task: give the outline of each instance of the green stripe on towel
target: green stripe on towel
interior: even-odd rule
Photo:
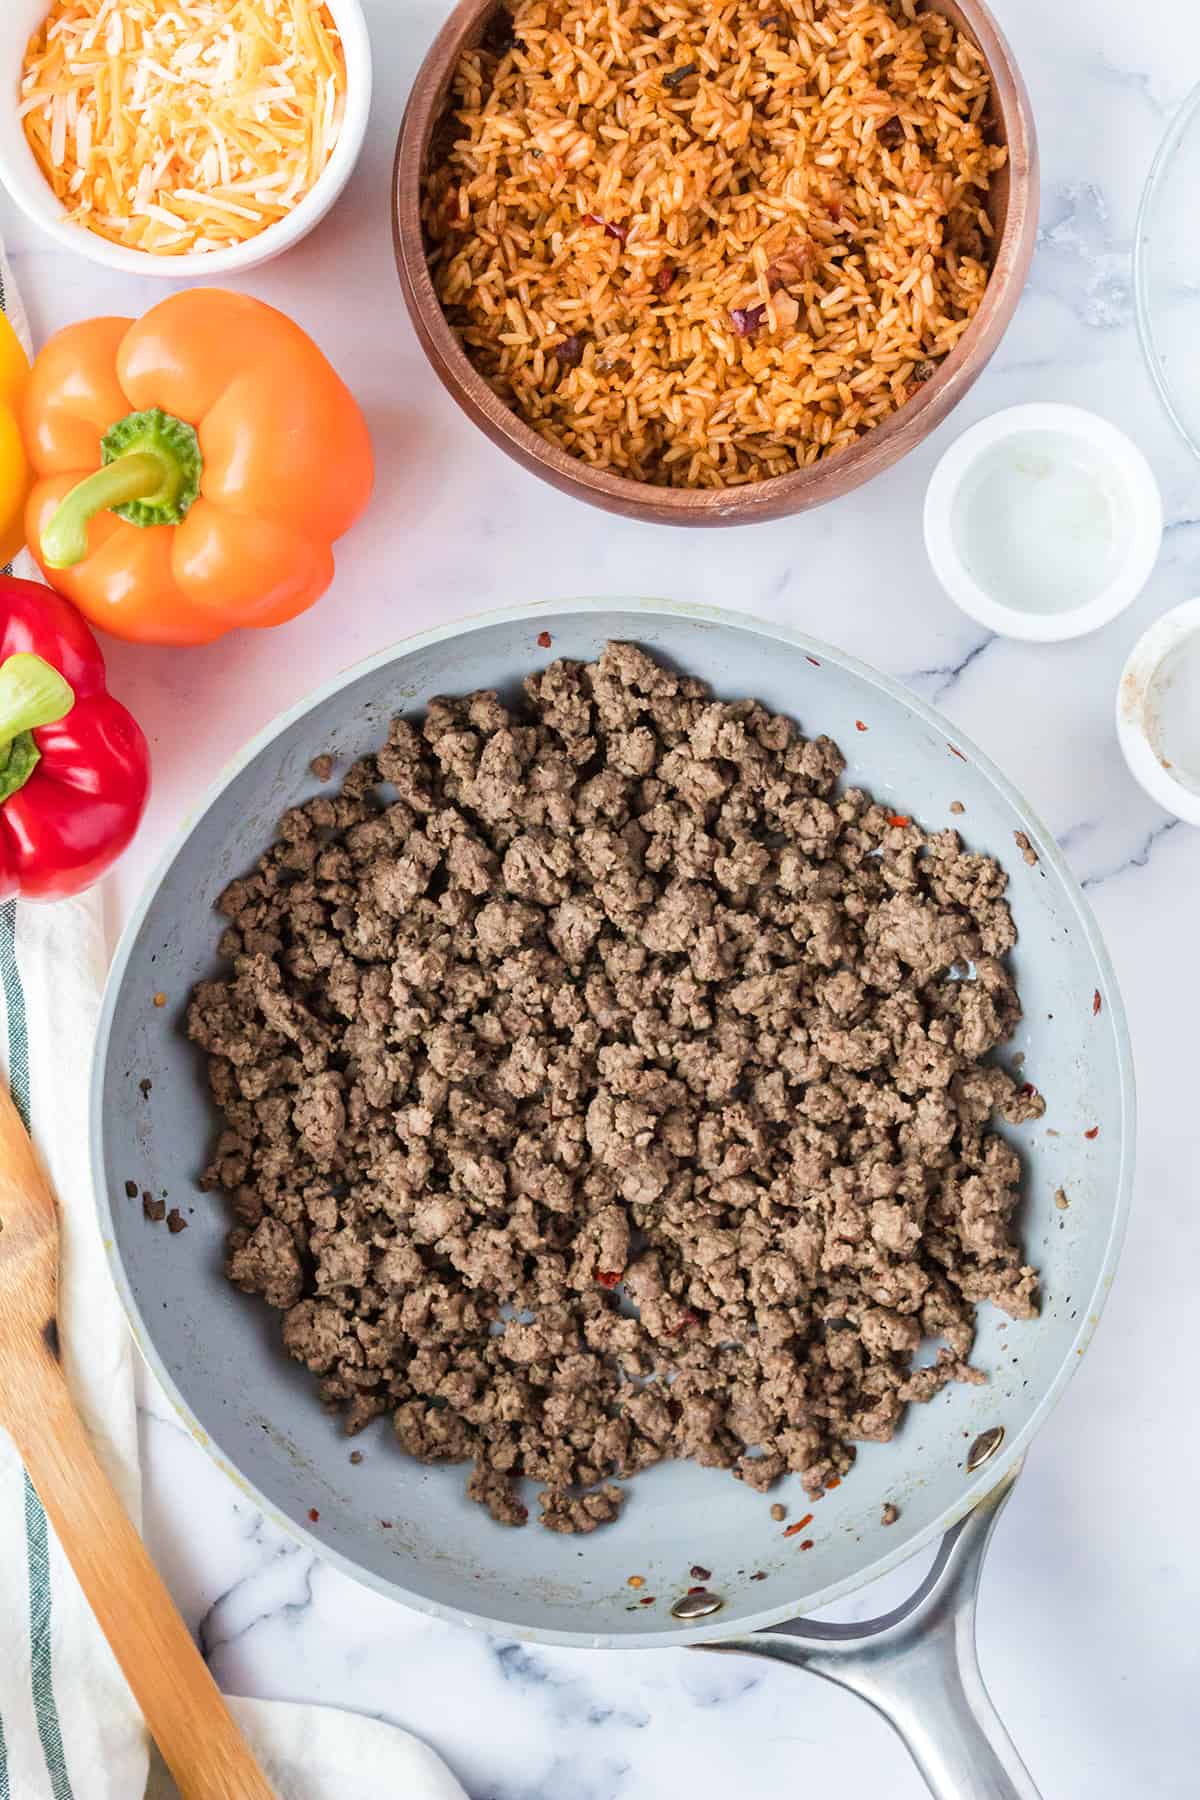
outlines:
[[[10,901],[0,907],[0,981],[3,991],[7,1020],[9,1086],[13,1100],[27,1130],[30,1126],[30,1080],[27,1027],[24,996],[15,951],[15,924],[16,902]]]
[[[37,1724],[54,1800],[73,1800],[53,1686],[51,1621],[52,1599],[46,1515],[34,1489],[26,1476],[25,1495],[25,1516],[29,1581],[32,1693]]]
[[[33,1702],[38,1730],[54,1800],[73,1800],[53,1684],[52,1637],[52,1598],[46,1514],[27,1476],[25,1486],[25,1519],[31,1631],[30,1659]],[[13,1099],[28,1129],[30,1116],[30,1081],[28,1039],[24,996],[15,950],[15,901],[0,906],[0,980],[7,1014],[9,1083]],[[0,1783],[0,1800],[7,1800],[7,1776]],[[0,1776],[5,1767],[0,1759]]]
[[[0,1800],[11,1800],[7,1753],[2,1714],[0,1714]],[[0,313],[4,313],[5,305],[3,279],[0,274]],[[10,568],[3,572],[10,573]]]

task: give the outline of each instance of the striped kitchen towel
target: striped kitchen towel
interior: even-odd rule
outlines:
[[[91,1198],[87,1156],[87,1074],[106,959],[98,898],[94,895],[48,907],[0,906],[0,1049],[15,1102],[34,1137],[62,1203],[61,1308],[64,1320],[86,1316],[87,1333],[64,1329],[64,1365],[98,1453],[135,1521],[141,1513],[130,1340],[108,1275]],[[148,1753],[139,1713],[48,1526],[45,1514],[11,1445],[0,1432],[0,1800],[124,1800],[144,1792]],[[27,346],[29,330],[6,263],[0,255],[0,303]],[[14,573],[35,575],[30,559],[23,555]]]
[[[135,1522],[140,1520],[140,1487],[131,1340],[108,1271],[93,1203],[87,1152],[88,1071],[107,959],[98,894],[49,906],[0,905],[0,1062],[59,1196],[61,1236],[60,1325],[65,1371],[97,1451]],[[141,1716],[75,1581],[13,1447],[0,1430],[0,1800],[166,1800],[177,1791],[148,1749]],[[283,1800],[465,1800],[461,1789],[430,1749],[392,1726],[321,1708],[234,1699],[230,1704]],[[28,329],[0,246],[0,304],[28,346]],[[14,573],[35,576],[30,558],[22,556]]]

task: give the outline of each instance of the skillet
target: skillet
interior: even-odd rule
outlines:
[[[544,1643],[631,1649],[689,1645],[787,1660],[858,1691],[895,1724],[939,1800],[1028,1800],[1037,1793],[989,1702],[974,1655],[974,1599],[983,1553],[1021,1460],[1087,1348],[1114,1273],[1129,1202],[1134,1146],[1134,1086],[1127,1027],[1112,968],[1083,895],[1050,837],[997,768],[939,715],[897,684],[818,641],[744,615],[659,601],[580,600],[512,608],[418,635],[337,677],[263,731],[221,776],[170,846],[123,938],[105,995],[93,1078],[91,1137],[103,1237],[137,1343],[193,1434],[263,1512],[351,1576],[426,1613]],[[836,739],[851,762],[845,778],[928,824],[945,823],[956,800],[966,841],[1005,862],[1020,940],[1012,960],[1026,1016],[1010,1046],[1049,1102],[1044,1120],[1008,1133],[1024,1162],[1023,1239],[1045,1287],[1041,1319],[1024,1324],[982,1307],[975,1359],[991,1376],[987,1387],[955,1387],[910,1412],[892,1444],[861,1446],[853,1474],[816,1504],[806,1553],[770,1517],[767,1503],[722,1472],[671,1462],[638,1476],[621,1520],[585,1540],[501,1528],[465,1498],[463,1468],[426,1468],[398,1454],[379,1424],[359,1442],[365,1461],[351,1467],[345,1439],[316,1404],[310,1375],[281,1352],[274,1315],[229,1287],[221,1273],[224,1209],[196,1185],[214,1133],[201,1058],[183,1035],[189,989],[216,968],[216,898],[270,843],[284,808],[321,790],[308,765],[325,751],[344,764],[379,745],[393,713],[418,714],[433,695],[491,686],[514,698],[523,675],[559,656],[592,659],[610,638],[632,639],[730,698],[751,696]],[[868,1626],[825,1626],[803,1619],[941,1539],[932,1569],[907,1607]],[[147,1223],[125,1183],[165,1195],[190,1225],[179,1237]],[[1025,832],[1039,860],[1026,863],[1012,839]],[[882,1526],[884,1503],[900,1507],[899,1521]],[[1054,1204],[1060,1187],[1074,1198],[1067,1212]]]

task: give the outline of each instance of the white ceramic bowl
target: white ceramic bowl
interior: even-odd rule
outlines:
[[[1035,403],[1004,410],[970,429],[946,452],[931,481],[925,505],[925,538],[932,565],[947,593],[965,612],[999,635],[1036,642],[1064,642],[1108,624],[1142,592],[1159,556],[1163,527],[1162,499],[1151,467],[1138,447],[1112,423],[1079,407]]]
[[[1141,637],[1125,666],[1118,692],[1117,723],[1119,740],[1129,769],[1149,796],[1182,821],[1200,826],[1200,599],[1194,599],[1165,614]]]
[[[220,276],[243,272],[272,259],[307,235],[331,208],[348,181],[361,151],[369,115],[372,85],[371,51],[361,0],[325,0],[343,40],[347,69],[347,102],[342,131],[327,166],[309,194],[286,217],[246,243],[228,249],[169,257],[119,246],[70,221],[36,163],[17,113],[16,99],[28,40],[49,10],[49,0],[0,0],[0,93],[8,91],[11,103],[0,105],[0,182],[25,214],[65,248],[111,268],[130,273],[173,279]]]

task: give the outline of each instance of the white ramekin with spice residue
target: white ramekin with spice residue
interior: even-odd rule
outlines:
[[[175,254],[157,253],[120,244],[69,218],[31,149],[20,113],[21,86],[29,40],[47,18],[51,0],[4,0],[0,7],[0,81],[7,84],[11,103],[0,108],[0,182],[24,213],[60,245],[107,267],[126,272],[172,279],[225,276],[244,272],[276,257],[306,236],[328,212],[345,187],[360,155],[370,111],[372,76],[370,41],[360,0],[323,0],[343,45],[346,68],[345,106],[340,131],[327,162],[312,186],[284,216],[236,245]]]
[[[1139,640],[1125,666],[1117,693],[1117,736],[1130,771],[1150,797],[1181,821],[1200,826],[1200,599],[1194,599],[1164,614]]]

